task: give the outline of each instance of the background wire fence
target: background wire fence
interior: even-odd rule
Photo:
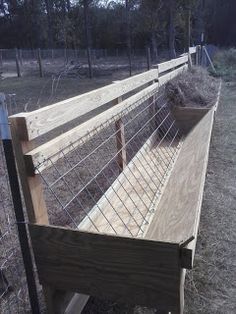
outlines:
[[[87,51],[84,49],[41,49],[40,52],[44,76],[59,75],[72,78],[82,78],[88,76],[88,68]],[[17,75],[16,60],[16,54],[18,58],[21,75],[25,77],[34,76],[39,76],[38,50],[22,49],[0,49],[0,74],[4,77],[13,77]],[[94,77],[99,77],[108,76],[117,71],[127,73],[128,75],[130,67],[126,49],[116,48],[118,49],[91,49],[91,58]],[[147,53],[146,49],[136,49],[132,51],[131,62],[132,73],[138,73],[147,70]],[[168,50],[159,50],[158,59],[152,59],[151,62],[156,65],[159,62],[167,60],[169,56]]]
[[[146,229],[162,191],[163,186],[175,159],[180,146],[181,136],[165,100],[164,91],[156,91],[135,103],[75,142],[70,144],[55,155],[51,156],[38,165],[36,169],[42,179],[45,188],[46,202],[48,207],[51,224],[68,226],[82,230],[110,233],[135,237],[142,236]],[[126,154],[124,170],[121,174],[121,153]],[[119,143],[121,132],[124,132],[125,142]]]

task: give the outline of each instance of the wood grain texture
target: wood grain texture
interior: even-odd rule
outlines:
[[[195,47],[190,47],[189,50],[190,55],[191,54],[195,54],[197,50],[197,48]]]
[[[182,73],[188,69],[188,65],[186,64],[182,66],[166,74],[165,74],[158,79],[160,86],[164,85],[165,84],[169,81],[174,78],[178,75]]]
[[[172,113],[175,119],[177,124],[181,131],[184,135],[188,134],[193,127],[204,117],[204,115],[208,113],[210,109],[208,108],[202,108],[182,107],[175,107],[172,109]]]
[[[78,229],[82,231],[91,232],[96,232],[98,229],[100,233],[113,234],[117,234],[121,236],[129,236],[142,237],[144,232],[148,227],[148,223],[154,214],[153,208],[154,208],[164,190],[165,181],[169,178],[167,174],[171,171],[174,163],[174,157],[171,152],[171,148],[164,144],[160,146],[155,145],[158,134],[158,128],[144,144],[141,148],[106,192],[79,225]],[[165,179],[163,174],[166,174]]]
[[[204,186],[212,128],[213,124],[214,111],[213,109],[206,114],[185,139],[178,158],[172,172],[164,193],[160,201],[156,210],[155,215],[150,225],[145,237],[149,239],[160,241],[174,241],[180,243],[193,236],[196,239],[197,232],[201,208],[202,197]]]
[[[21,136],[21,140],[31,140],[79,117],[111,101],[152,81],[158,78],[158,70],[151,70],[135,76],[121,81],[115,84],[111,84],[87,93],[80,95],[34,111],[33,112],[16,114],[10,118],[13,119],[21,119],[21,123],[19,125],[19,131]]]
[[[188,62],[188,57],[189,56],[185,55],[184,56],[174,59],[171,60],[160,64],[158,64],[158,68],[159,74],[160,74],[169,70],[174,69],[174,68],[179,66]]]
[[[118,302],[123,302],[179,311],[180,305],[180,279],[179,246],[175,244],[144,240],[110,236],[99,234],[86,233],[57,227],[30,225],[29,227],[40,280],[41,283],[52,285],[58,289],[66,289],[104,298],[112,299]]]
[[[121,102],[115,106],[99,114],[93,118],[70,130],[48,142],[39,146],[25,155],[25,160],[27,168],[30,173],[34,173],[34,167],[38,167],[40,164],[39,170],[41,171],[52,165],[51,162],[43,162],[50,157],[53,162],[59,159],[61,156],[56,154],[62,150],[64,150],[64,154],[69,152],[81,143],[77,141],[82,137],[110,119],[115,116],[121,117],[129,111],[134,109],[134,107],[138,106],[140,100],[147,97],[151,94],[155,94],[158,90],[159,84],[155,83],[134,95],[125,100]],[[17,124],[18,120],[13,118],[13,122]],[[74,142],[73,146],[69,145]]]

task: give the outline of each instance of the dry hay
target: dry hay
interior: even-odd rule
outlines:
[[[168,99],[171,106],[187,107],[212,107],[215,103],[218,90],[219,86],[219,80],[210,75],[206,69],[198,67],[194,67],[189,71],[185,72],[177,77],[171,81],[167,83],[166,88],[166,94]]]

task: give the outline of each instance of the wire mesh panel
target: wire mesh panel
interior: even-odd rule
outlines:
[[[164,91],[156,90],[128,107],[119,114],[113,117],[75,142],[71,141],[64,149],[46,159],[35,168],[40,175],[44,184],[46,198],[51,224],[68,226],[82,230],[130,236],[135,237],[144,235],[151,220],[166,181],[176,157],[181,144],[181,136],[165,100]]]
[[[2,144],[0,141],[0,216],[0,292],[0,313],[4,314],[13,313],[25,313],[30,312],[27,287],[23,264],[17,232],[13,207],[9,185],[8,178]]]

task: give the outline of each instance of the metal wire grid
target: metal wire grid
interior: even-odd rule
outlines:
[[[0,291],[0,313],[4,314],[13,313],[26,313],[30,311],[29,308],[28,294],[26,281],[18,237],[15,221],[15,217],[13,211],[13,207],[9,185],[8,177],[3,150],[2,144],[0,141],[0,216]]]
[[[52,224],[67,226],[77,228],[81,226],[85,220],[90,224],[90,230],[98,232],[104,231],[115,234],[126,234],[133,237],[144,234],[145,227],[150,221],[150,216],[161,193],[161,189],[175,159],[179,148],[181,135],[166,103],[163,91],[156,91],[127,108],[120,114],[113,117],[75,143],[70,144],[70,153],[66,154],[68,147],[58,152],[60,159],[55,162],[55,155],[42,162],[51,166],[44,171],[40,170],[42,163],[36,169],[43,181],[50,220]],[[120,165],[118,161],[118,156],[121,151],[117,149],[117,135],[119,131],[115,128],[116,121],[121,119],[124,126],[125,142],[123,147],[127,156],[127,165],[124,171],[120,175]],[[108,188],[115,195],[117,206],[107,195]],[[103,223],[99,225],[90,210],[96,211]],[[99,199],[104,198],[109,210],[103,208]]]

